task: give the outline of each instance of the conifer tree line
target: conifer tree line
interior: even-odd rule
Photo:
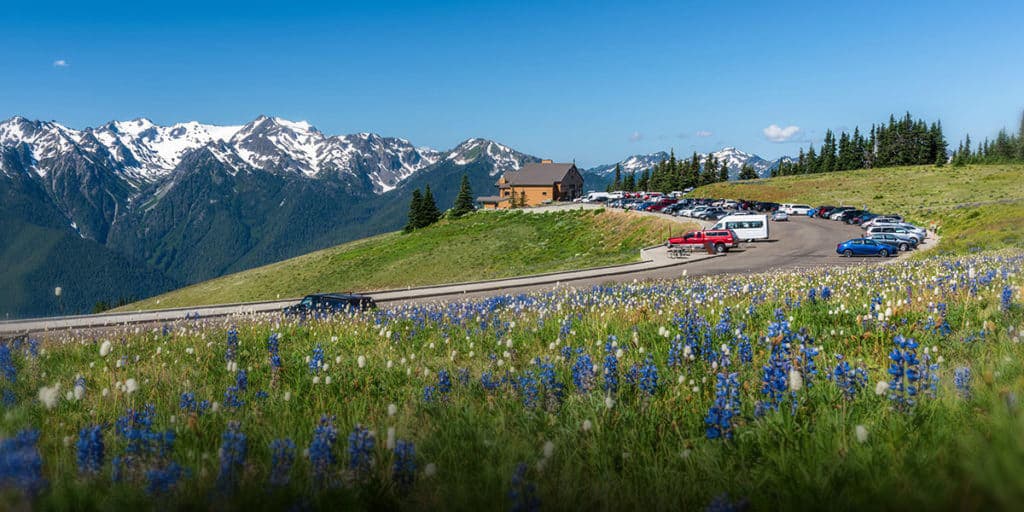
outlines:
[[[974,164],[1024,163],[1024,114],[1022,114],[1018,131],[1016,135],[1010,135],[1005,128],[1000,131],[994,140],[986,139],[978,143],[977,147],[972,149],[972,143],[969,133],[954,152],[951,161],[954,166],[961,166]]]
[[[405,230],[407,232],[425,227],[437,222],[442,216],[429,185],[427,185],[424,193],[417,189],[413,191],[408,214],[408,220]],[[468,175],[463,174],[459,192],[452,207],[446,214],[453,218],[458,218],[475,211],[475,207]]]
[[[418,188],[413,191],[408,216],[408,222],[405,228],[406,232],[426,227],[436,222],[440,219],[440,212],[437,207],[430,187],[427,185],[423,194]]]
[[[633,172],[624,174],[620,165],[616,164],[613,181],[608,187],[608,191],[658,191],[662,192],[679,191],[689,188],[728,180],[729,174],[728,163],[724,161],[720,162],[710,153],[703,163],[701,156],[695,151],[689,159],[679,160],[672,150],[668,158],[658,163],[652,168],[639,173]],[[753,169],[749,168],[747,174],[753,173],[757,177]]]
[[[871,126],[865,135],[857,126],[852,134],[842,131],[838,138],[832,130],[828,130],[818,151],[811,144],[806,152],[801,148],[794,162],[782,162],[772,171],[771,176],[806,174],[909,165],[943,165],[948,161],[947,144],[939,121],[928,123],[921,119],[915,120],[908,111],[900,120],[891,114],[888,122]]]

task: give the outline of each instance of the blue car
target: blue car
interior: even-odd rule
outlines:
[[[856,238],[844,242],[837,245],[836,252],[841,255],[848,257],[857,256],[877,256],[884,257],[893,256],[898,253],[899,248],[895,246],[875,240],[864,238]]]

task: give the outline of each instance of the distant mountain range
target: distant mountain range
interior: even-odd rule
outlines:
[[[471,138],[447,151],[415,146],[406,140],[365,133],[328,137],[307,123],[262,116],[242,126],[217,126],[191,122],[162,127],[146,119],[113,122],[77,131],[57,123],[15,117],[0,123],[0,288],[0,318],[89,311],[96,302],[134,299],[359,238],[401,228],[405,222],[410,190],[430,185],[441,209],[452,203],[464,173],[479,196],[493,191],[496,176],[540,159],[487,139]],[[746,161],[763,173],[772,163],[729,147],[714,154],[738,168]],[[604,190],[613,164],[583,171],[589,189]],[[664,153],[630,157],[622,162],[624,170],[643,170],[668,155]],[[57,285],[65,290],[59,301],[52,292]]]
[[[757,155],[744,152],[733,147],[726,147],[719,151],[710,153],[719,162],[724,161],[728,163],[730,179],[734,180],[738,178],[742,166],[749,163],[761,177],[768,177],[772,169],[777,168],[781,161],[793,161],[789,156],[770,161]],[[623,175],[634,172],[638,175],[645,170],[649,170],[662,161],[667,160],[670,156],[668,152],[659,152],[641,155],[633,155],[617,163],[621,166]],[[614,172],[616,164],[607,164],[587,169],[588,173],[606,178],[614,178]],[[708,154],[698,153],[702,164],[706,161]],[[693,155],[676,155],[680,159],[687,159]]]

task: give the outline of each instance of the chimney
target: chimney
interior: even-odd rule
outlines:
[[[550,159],[542,159],[541,162],[543,164],[550,164],[554,162]]]

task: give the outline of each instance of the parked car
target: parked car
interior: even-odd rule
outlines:
[[[732,247],[738,247],[739,239],[732,230],[703,230],[701,231],[691,231],[681,236],[669,238],[667,243],[669,247],[682,246],[703,246],[709,243],[716,253],[723,253]]]
[[[894,225],[877,225],[877,224],[867,230],[867,234],[884,233],[901,234],[913,237],[919,243],[923,242],[925,238],[925,234],[919,231],[912,230],[902,226]]]
[[[663,198],[654,204],[648,207],[646,211],[656,212],[660,212],[665,208],[677,202],[677,200],[669,198]]]
[[[856,238],[837,244],[836,253],[847,257],[858,256],[865,256],[870,255],[875,256],[886,257],[896,255],[900,249],[896,246],[887,244],[876,240],[865,238]]]
[[[893,233],[874,233],[866,236],[868,238],[888,244],[897,246],[900,251],[908,251],[917,247],[918,243],[915,237]]]
[[[831,220],[839,220],[840,216],[846,212],[855,209],[852,207],[838,207],[833,209],[828,212],[828,218]]]
[[[789,216],[785,211],[781,210],[777,210],[771,214],[771,221],[789,221]]]
[[[726,214],[726,211],[724,209],[717,207],[709,208],[693,216],[698,219],[711,220],[719,218],[724,215],[719,214]]]
[[[821,217],[825,216],[825,213],[836,207],[829,205],[822,205],[815,209],[815,217]]]
[[[376,303],[370,296],[355,294],[340,294],[326,293],[324,294],[312,294],[305,297],[298,303],[284,308],[283,313],[287,315],[296,315],[303,316],[311,314],[319,314],[336,313],[348,311],[359,311],[376,308]]]
[[[793,215],[806,215],[812,208],[811,206],[804,204],[797,204],[783,203],[780,208],[788,214]]]
[[[868,212],[864,210],[860,210],[854,209],[852,210],[847,210],[841,213],[836,220],[846,223],[851,223],[852,219]]]

